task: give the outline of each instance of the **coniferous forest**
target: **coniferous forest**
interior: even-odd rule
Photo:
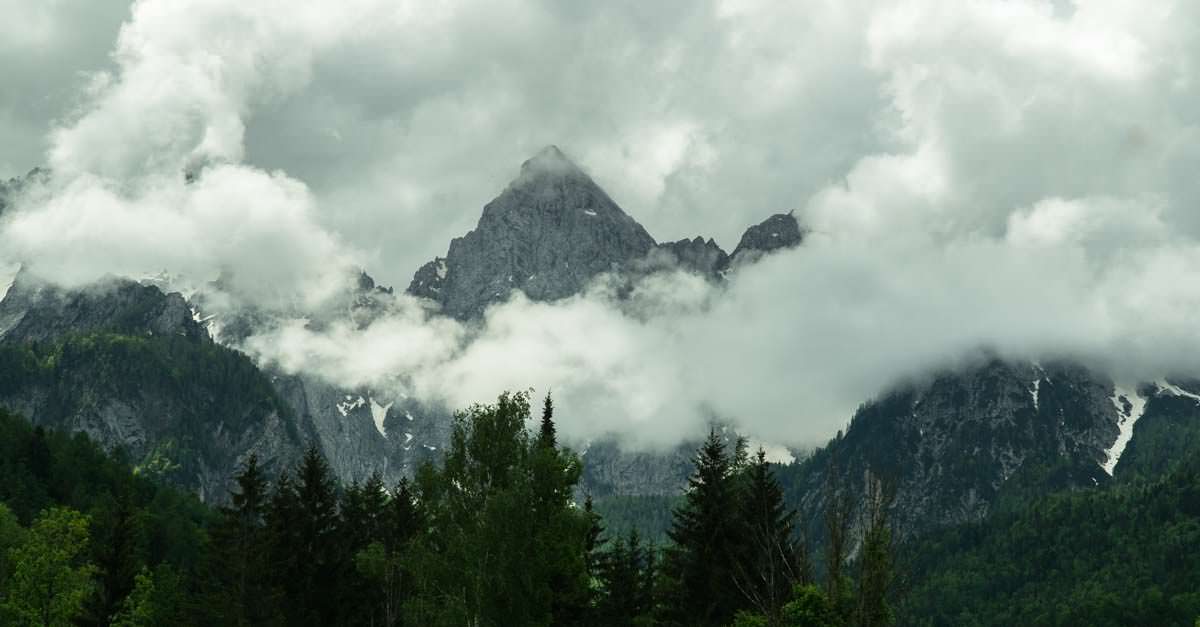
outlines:
[[[1106,488],[1039,499],[975,525],[938,531],[900,546],[889,528],[887,483],[872,478],[864,503],[853,503],[836,485],[829,488],[823,543],[814,547],[800,534],[773,467],[762,454],[713,430],[695,455],[695,471],[673,510],[664,542],[645,538],[627,516],[620,531],[611,531],[587,495],[578,494],[581,459],[558,442],[551,400],[535,412],[527,394],[516,393],[459,413],[442,463],[422,466],[411,480],[388,486],[376,477],[359,484],[339,485],[315,447],[290,471],[269,477],[253,456],[246,462],[224,507],[210,508],[192,496],[133,471],[118,452],[106,453],[86,438],[32,427],[20,417],[0,411],[0,622],[7,625],[312,625],[846,626],[913,625],[1191,625],[1200,612],[1200,465],[1186,459],[1161,476]]]

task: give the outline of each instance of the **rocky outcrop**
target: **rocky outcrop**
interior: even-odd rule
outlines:
[[[758,224],[750,227],[743,235],[738,245],[729,256],[729,266],[753,263],[767,253],[800,245],[804,237],[804,233],[794,215],[790,212],[783,214],[775,214]]]
[[[479,316],[488,305],[506,299],[513,290],[520,290],[535,301],[551,301],[578,294],[595,275],[621,268],[645,256],[655,245],[654,239],[579,168],[557,148],[550,145],[522,165],[520,174],[498,197],[486,205],[476,229],[452,241],[446,256],[427,263],[416,272],[408,292],[438,302],[444,313],[462,320]]]
[[[199,341],[206,341],[209,337],[194,319],[188,304],[179,293],[165,294],[155,287],[142,285],[133,281],[113,277],[79,289],[67,290],[40,280],[29,271],[21,269],[0,305],[0,340],[11,343],[48,342],[67,334],[82,334],[98,331],[138,335],[179,335]]]
[[[729,265],[729,257],[721,247],[711,238],[706,240],[698,236],[692,239],[683,239],[673,242],[658,244],[656,250],[666,257],[668,262],[680,268],[715,278],[719,276],[722,269]]]
[[[157,475],[197,492],[205,500],[225,499],[234,475],[250,454],[256,454],[269,471],[281,470],[298,456],[305,440],[292,411],[275,392],[270,382],[245,355],[212,342],[181,296],[123,279],[113,279],[79,290],[65,290],[45,284],[23,271],[0,307],[0,406],[26,416],[33,424],[85,433],[109,449],[123,449],[140,472]]]
[[[1061,363],[1043,367],[1028,363],[1011,363],[992,358],[962,370],[941,373],[922,383],[905,386],[861,407],[846,430],[804,462],[782,470],[789,500],[799,509],[811,539],[824,537],[823,517],[830,487],[848,490],[854,503],[862,503],[868,473],[894,492],[891,516],[899,537],[904,538],[929,528],[981,520],[1008,498],[1097,485],[1110,479],[1103,467],[1121,424],[1115,387],[1107,378],[1076,365]]]

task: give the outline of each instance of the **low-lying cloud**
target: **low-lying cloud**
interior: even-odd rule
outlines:
[[[663,240],[703,232],[731,245],[739,230],[772,212],[794,208],[811,233],[804,245],[743,268],[723,287],[684,274],[658,273],[640,283],[632,299],[616,299],[602,278],[588,293],[550,305],[515,297],[489,310],[482,324],[466,326],[433,315],[407,296],[368,328],[282,323],[248,339],[244,347],[261,360],[347,385],[389,386],[458,407],[515,387],[554,391],[566,435],[583,440],[611,432],[656,445],[695,435],[713,417],[734,421],[759,439],[798,444],[820,441],[844,424],[857,404],[908,377],[956,363],[983,348],[1016,359],[1079,358],[1125,382],[1200,371],[1195,311],[1200,311],[1200,125],[1199,8],[1183,0],[1146,7],[1121,2],[888,0],[839,2],[562,5],[538,2],[450,3],[438,9],[370,0],[313,9],[278,3],[176,3],[137,1],[115,47],[113,73],[96,75],[78,113],[50,133],[52,181],[7,214],[0,236],[0,257],[26,262],[57,281],[80,285],[104,273],[136,274],[163,269],[198,278],[224,273],[234,301],[302,313],[338,294],[355,264],[396,285],[471,224],[523,159],[547,142],[562,145],[635,217]]]

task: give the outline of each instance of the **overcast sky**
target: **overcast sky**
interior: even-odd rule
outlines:
[[[806,247],[762,263],[719,299],[686,281],[645,287],[646,297],[668,313],[651,322],[631,320],[601,297],[548,307],[516,302],[493,313],[491,334],[467,348],[455,329],[413,335],[416,318],[393,319],[369,336],[310,338],[292,328],[282,346],[295,366],[333,363],[336,346],[392,346],[384,339],[426,340],[418,357],[378,367],[425,368],[456,403],[503,386],[572,389],[580,406],[620,392],[635,400],[604,409],[645,423],[661,412],[755,414],[755,429],[779,440],[818,440],[844,421],[855,404],[894,381],[987,345],[1019,357],[1077,354],[1126,379],[1199,368],[1195,312],[1200,311],[1200,176],[1200,3],[1177,1],[883,0],[591,2],[350,0],[334,3],[149,0],[138,2],[0,0],[0,176],[49,163],[57,181],[0,234],[8,258],[33,259],[66,283],[152,266],[199,274],[221,267],[239,268],[246,292],[300,290],[315,302],[329,290],[331,266],[360,263],[383,282],[404,287],[416,268],[469,228],[527,157],[549,142],[561,146],[659,240],[711,235],[730,250],[745,226],[791,208],[815,234]],[[522,350],[561,374],[496,364],[503,351]],[[566,342],[581,324],[612,333],[606,346]],[[179,172],[205,165],[208,173],[192,188],[181,187]],[[374,374],[342,370],[331,375],[361,381]],[[598,377],[621,382],[608,389],[584,383]],[[659,420],[668,434],[684,423]]]

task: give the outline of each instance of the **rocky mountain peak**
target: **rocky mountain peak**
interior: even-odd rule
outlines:
[[[521,177],[518,181],[528,176],[545,175],[570,176],[581,176],[586,177],[582,170],[555,145],[548,145],[524,162],[521,167]]]
[[[445,313],[462,320],[479,316],[489,304],[505,300],[514,289],[521,289],[531,300],[550,301],[574,295],[599,273],[616,270],[644,257],[655,245],[654,239],[558,148],[550,145],[523,163],[520,173],[501,194],[486,205],[475,229],[451,242],[447,255],[426,263],[417,272],[407,291],[438,302]]]
[[[781,249],[795,247],[802,242],[805,234],[792,212],[772,215],[762,222],[747,229],[733,253],[729,256],[731,264],[753,262],[766,253]]]

